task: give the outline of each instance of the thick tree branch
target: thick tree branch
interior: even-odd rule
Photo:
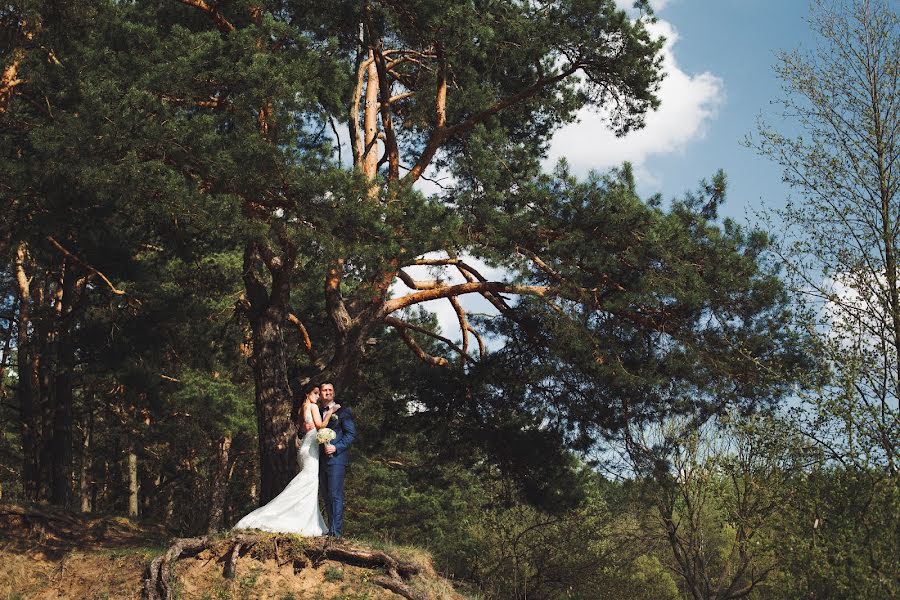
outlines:
[[[437,53],[439,64],[435,97],[435,111],[433,129],[428,141],[419,158],[404,178],[410,185],[419,179],[430,164],[438,150],[447,137],[446,132],[446,104],[448,84],[447,79],[447,62],[442,49],[438,46]]]
[[[439,51],[440,68],[438,74],[435,121],[432,133],[424,149],[417,162],[404,178],[411,184],[421,176],[430,164],[441,145],[451,137],[467,134],[473,127],[505,109],[520,103],[536,95],[545,89],[571,76],[581,68],[581,64],[573,63],[556,75],[542,78],[519,92],[501,100],[484,110],[452,126],[446,126],[446,110],[447,92],[446,63]]]
[[[517,246],[516,251],[531,260],[539,269],[558,282],[568,283],[568,280],[551,267],[532,251],[525,247]]]
[[[25,57],[25,49],[20,46],[15,46],[12,51],[9,64],[3,70],[2,76],[0,76],[0,115],[4,114],[8,109],[16,88],[26,81],[20,76],[19,71],[21,64]],[[23,20],[20,24],[17,32],[16,37],[21,37],[26,43],[32,41],[35,33],[30,23]],[[58,61],[52,51],[50,51],[50,58],[58,64]]]
[[[486,352],[486,346],[483,338],[480,334],[475,328],[468,324],[467,327],[468,331],[473,334],[478,344],[479,348],[479,359],[483,360]]]
[[[408,330],[420,333],[440,341],[459,354],[464,355],[463,350],[451,340],[432,331],[424,327],[412,324],[395,317],[387,316],[381,321],[386,325],[388,325],[398,330]],[[467,357],[467,360],[472,360],[471,357]]]
[[[24,51],[21,49],[14,49],[11,62],[4,68],[0,81],[0,116],[7,111],[16,87],[25,81],[18,74],[19,67],[24,56]]]
[[[290,323],[294,325],[300,334],[303,341],[304,348],[307,354],[313,362],[317,361],[317,355],[313,348],[311,340],[308,331],[302,322],[292,313],[288,313],[287,318]]]
[[[502,296],[491,292],[481,292],[481,295],[487,300],[499,311],[505,315],[510,316],[513,310]],[[467,281],[472,282],[478,281],[485,282],[488,280],[482,274],[472,267],[463,262],[460,262],[455,265],[460,273]]]
[[[375,181],[377,174],[378,156],[374,149],[377,145],[378,135],[378,111],[377,107],[379,97],[378,70],[375,64],[374,51],[370,49],[366,72],[365,101],[363,109],[363,134],[365,145],[361,158],[362,171],[369,181]],[[369,195],[374,200],[378,195],[378,187],[372,184]]]
[[[202,0],[174,0],[177,2],[188,5],[205,12],[222,33],[229,33],[234,31],[234,27],[216,8],[211,6]]]
[[[400,101],[413,96],[417,93],[414,91],[407,91],[390,97],[386,102],[380,102],[378,107],[383,109],[385,104],[389,106]]]
[[[418,290],[433,289],[441,285],[439,281],[435,280],[415,280],[407,273],[401,269],[397,271],[397,276],[408,288]]]
[[[418,358],[427,364],[434,366],[449,366],[449,361],[444,358],[431,355],[425,352],[412,338],[408,331],[403,328],[397,328],[398,334],[404,342],[413,352]]]
[[[459,322],[462,339],[462,355],[460,358],[460,368],[464,367],[466,358],[468,355],[468,337],[470,328],[467,320],[465,312],[457,297],[451,295],[448,299],[455,311]]]
[[[386,315],[396,311],[425,301],[462,295],[470,293],[481,293],[488,292],[543,296],[551,292],[551,288],[544,286],[524,285],[501,282],[468,282],[459,284],[443,286],[432,289],[419,291],[408,295],[393,299],[385,303],[383,311]]]
[[[469,131],[476,125],[507,108],[522,102],[536,95],[546,88],[563,80],[577,72],[581,65],[574,63],[555,76],[542,78],[514,95],[499,101],[487,109],[470,117],[469,118],[446,129],[446,137],[460,135]]]
[[[364,152],[365,143],[359,121],[360,117],[360,102],[366,73],[373,59],[362,60],[363,53],[361,51],[358,61],[356,86],[348,117],[348,121],[353,152],[355,166],[360,166]]]
[[[461,259],[454,257],[448,257],[444,258],[435,258],[431,259],[423,258],[413,259],[402,266],[455,266],[465,276],[466,272],[471,274],[476,277],[479,281],[485,282],[488,280],[483,276],[473,267]]]
[[[399,165],[400,159],[398,146],[391,113],[391,92],[387,74],[385,59],[380,48],[374,47],[373,53],[378,79],[380,101],[379,105],[382,125],[382,129],[385,135],[385,153],[388,163],[388,181],[396,181],[399,177]]]
[[[335,326],[340,333],[346,333],[350,328],[352,324],[352,320],[348,312],[341,293],[340,288],[343,275],[344,259],[336,259],[326,273],[325,287],[326,303],[329,314]]]
[[[199,9],[208,15],[208,16],[223,33],[229,33],[235,30],[235,26],[226,19],[216,8],[212,7],[203,0],[174,0],[177,2]]]

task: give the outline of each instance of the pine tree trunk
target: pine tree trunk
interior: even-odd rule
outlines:
[[[18,302],[17,366],[19,375],[17,393],[21,414],[21,433],[23,460],[22,481],[25,498],[32,501],[38,499],[39,485],[38,444],[36,414],[36,396],[38,381],[34,351],[28,331],[30,327],[31,291],[30,280],[26,271],[27,248],[23,241],[17,248],[16,263]]]
[[[138,469],[137,456],[132,450],[128,455],[128,468],[129,490],[128,517],[138,517],[138,498],[139,488]]]
[[[253,352],[250,361],[254,374],[255,390],[255,401],[258,429],[261,482],[261,503],[267,502],[283,490],[296,473],[296,455],[293,442],[297,432],[292,416],[293,396],[288,377],[283,326],[287,318],[291,271],[294,263],[289,253],[287,257],[274,257],[270,249],[260,243],[250,243],[245,250],[244,263],[244,278],[247,297],[250,303],[249,320],[252,332]],[[271,288],[267,287],[262,271],[267,268],[271,275]]]
[[[89,401],[82,425],[83,438],[82,436],[79,483],[80,510],[84,513],[91,512],[92,501],[91,486],[91,475],[92,459],[91,446],[93,430],[93,409]]]
[[[50,462],[50,501],[54,504],[61,506],[68,506],[72,500],[73,446],[72,431],[73,418],[72,403],[73,398],[70,373],[56,375],[54,385],[54,391],[55,405],[53,409],[52,437],[49,443],[48,457]]]
[[[56,361],[53,385],[53,396],[55,400],[51,449],[51,502],[61,506],[69,506],[72,501],[73,453],[73,429],[74,425],[73,404],[73,392],[74,348],[71,342],[71,319],[76,291],[76,278],[70,264],[64,263],[62,267],[61,288],[58,298],[55,339],[56,347]]]
[[[34,327],[34,338],[41,346],[35,345],[33,358],[38,376],[38,392],[36,396],[39,418],[39,458],[38,462],[39,476],[39,498],[50,500],[52,478],[51,474],[55,412],[55,399],[53,395],[53,366],[56,359],[52,333],[47,330],[47,319],[43,319]]]
[[[281,325],[283,319],[275,311],[268,311],[264,317],[258,320],[254,328],[254,372],[256,392],[255,400],[259,437],[261,484],[261,502],[266,503],[283,490],[296,473],[296,460],[293,441],[296,435],[296,428],[292,418],[292,393],[288,382],[284,343]]]
[[[60,332],[57,344],[57,372],[53,380],[52,433],[49,445],[50,475],[50,499],[52,503],[61,506],[68,506],[72,498],[71,482],[73,463],[73,396],[71,372],[73,360],[72,349],[65,332]]]
[[[222,528],[228,479],[228,460],[232,439],[229,434],[219,439],[216,463],[211,482],[209,518],[207,532],[212,533]]]

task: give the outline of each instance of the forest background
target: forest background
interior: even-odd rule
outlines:
[[[889,2],[864,1],[813,6],[810,23],[821,44],[809,53],[784,53],[775,67],[786,88],[780,102],[799,133],[762,124],[746,143],[781,166],[795,199],[751,228],[717,216],[726,194],[726,174],[716,172],[680,198],[639,197],[631,165],[576,178],[564,163],[543,169],[550,136],[586,107],[595,107],[619,136],[640,128],[659,103],[662,40],[652,34],[653,13],[644,1],[624,12],[612,1],[495,2],[346,2],[164,0],[73,2],[19,1],[1,5],[3,76],[0,88],[0,189],[4,218],[0,232],[0,482],[4,501],[48,503],[83,512],[127,514],[184,534],[221,530],[278,492],[295,472],[296,403],[308,386],[330,379],[361,421],[348,493],[348,535],[425,546],[442,572],[492,598],[886,598],[900,594],[897,472],[900,312],[897,272],[900,26]],[[442,331],[422,304],[436,299],[453,308],[460,334]],[[474,311],[465,297],[478,296],[491,312]]]

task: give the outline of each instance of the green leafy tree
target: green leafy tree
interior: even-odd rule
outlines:
[[[786,423],[770,417],[756,416],[745,419],[727,417],[696,429],[690,421],[671,419],[625,436],[625,444],[630,467],[637,476],[630,486],[639,502],[632,510],[637,512],[641,503],[646,502],[653,512],[640,518],[640,526],[666,542],[669,556],[664,562],[680,580],[683,593],[697,600],[742,598],[757,594],[765,598],[782,565],[777,545],[784,522],[790,519],[788,502],[794,492],[793,479],[802,475],[804,452],[793,440]]]
[[[818,42],[813,51],[781,54],[776,70],[788,95],[780,101],[798,134],[792,137],[764,123],[752,145],[784,168],[784,179],[797,193],[797,198],[769,216],[782,222],[785,232],[778,246],[808,320],[806,328],[818,334],[818,345],[828,373],[816,372],[797,418],[798,427],[821,448],[820,461],[802,484],[802,517],[794,548],[805,548],[811,571],[806,592],[812,597],[829,597],[829,585],[839,595],[866,597],[897,597],[898,574],[889,547],[897,547],[897,521],[882,512],[896,506],[898,443],[900,436],[900,294],[897,277],[897,216],[900,206],[900,69],[900,22],[894,3],[869,0],[815,4],[810,21]]]
[[[900,294],[897,282],[897,215],[900,198],[900,147],[896,135],[900,121],[900,74],[896,68],[900,50],[900,25],[895,8],[888,2],[868,1],[814,6],[810,23],[820,42],[814,53],[783,53],[776,69],[788,94],[781,102],[802,133],[793,138],[763,124],[753,145],[784,168],[784,178],[798,194],[798,199],[772,214],[784,222],[784,237],[779,246],[797,289],[814,310],[812,327],[821,332],[821,347],[834,375],[816,402],[822,421],[809,428],[824,432],[852,421],[854,428],[822,442],[837,444],[833,450],[848,460],[864,462],[870,459],[895,472],[900,364]]]

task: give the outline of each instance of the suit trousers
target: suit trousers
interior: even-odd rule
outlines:
[[[325,500],[325,506],[328,523],[328,535],[341,538],[344,512],[344,481],[346,469],[346,464],[340,464],[324,463],[319,471],[319,486],[320,494]]]

